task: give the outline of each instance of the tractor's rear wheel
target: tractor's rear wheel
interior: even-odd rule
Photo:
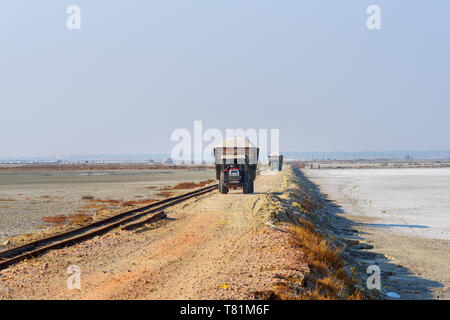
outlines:
[[[250,179],[249,182],[249,184],[248,193],[252,193],[250,194],[254,193],[254,181]]]
[[[220,174],[219,184],[218,188],[220,193],[225,194],[227,194],[229,190],[228,189],[225,185],[224,180],[225,179],[223,171]]]
[[[250,190],[250,180],[247,172],[245,172],[244,181],[243,190],[243,194],[248,194]]]

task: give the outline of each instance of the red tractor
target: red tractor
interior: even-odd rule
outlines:
[[[254,191],[254,181],[256,177],[256,172],[258,160],[259,149],[255,147],[246,139],[234,137],[225,140],[218,146],[214,150],[216,174],[216,177],[219,181],[219,192],[225,194],[231,189],[242,188],[244,194],[253,193]]]

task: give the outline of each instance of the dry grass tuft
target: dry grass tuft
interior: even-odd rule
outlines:
[[[69,217],[71,223],[79,224],[86,223],[92,221],[92,217],[89,215],[83,213],[79,213]]]
[[[173,196],[173,193],[168,191],[162,191],[160,192],[156,195],[161,196],[167,198]]]
[[[45,223],[62,224],[66,222],[67,218],[66,216],[62,215],[57,215],[59,216],[46,217],[42,217],[42,219]]]
[[[158,200],[154,199],[132,200],[127,201],[117,200],[105,199],[107,200],[99,199],[89,199],[90,202],[91,200],[91,204],[86,205],[80,208],[83,209],[101,209],[105,208],[109,205],[110,206],[120,206],[127,207],[131,206],[148,205]]]
[[[60,225],[61,224],[65,224],[66,222],[75,223],[84,223],[88,222],[92,220],[91,216],[88,215],[83,213],[77,213],[79,214],[69,215],[62,215],[52,216],[42,217],[43,222],[52,224],[56,224]]]
[[[295,226],[291,228],[293,244],[301,249],[310,270],[303,285],[295,296],[296,299],[320,300],[364,299],[364,294],[353,287],[354,281],[350,279],[343,269],[345,264],[340,255],[340,250],[329,244],[327,240],[318,232],[311,221],[304,219],[300,219],[300,226]],[[292,299],[292,293],[289,293],[288,287],[295,287],[289,283],[287,286],[280,288],[280,296],[286,299]]]
[[[94,196],[90,195],[85,195],[80,198],[83,200],[93,200],[94,198]]]
[[[310,198],[304,198],[301,203],[302,207],[309,212],[314,212],[318,210],[319,209],[319,205],[314,201]]]
[[[158,200],[154,199],[146,199],[144,200],[137,200],[139,201],[132,200],[128,201],[124,201],[120,204],[123,206],[132,206],[143,205],[147,205],[152,203]]]
[[[323,207],[323,205],[316,200],[315,201],[314,197],[309,190],[299,189],[294,192],[294,196],[300,201],[298,201],[303,209],[310,213],[314,213]]]
[[[326,239],[321,236],[321,235],[311,228],[311,222],[304,219],[300,219],[300,223],[305,224],[305,227],[294,227],[293,229],[295,236],[294,238],[296,242],[302,249],[303,253],[305,253],[312,263],[316,263],[320,266],[325,263],[329,265],[334,268],[339,268],[343,267],[343,262],[340,257],[340,250],[335,248],[334,249],[330,247]]]
[[[44,195],[40,197],[43,199],[49,199],[53,198],[49,195]]]
[[[131,201],[126,201],[122,202],[122,206],[132,206],[136,205],[137,201],[129,200]]]
[[[256,291],[252,293],[253,297],[254,298],[258,300],[278,300],[281,298],[273,291],[275,290],[266,290],[262,291]]]
[[[102,204],[95,203],[87,205],[86,205],[80,208],[83,209],[93,209],[104,208],[104,205]]]
[[[319,279],[318,282],[319,286],[325,291],[327,296],[335,296],[341,291],[344,289],[344,284],[340,281],[334,278],[327,277],[325,278]]]
[[[17,201],[15,199],[7,198],[0,198],[0,201],[7,202]]]
[[[206,180],[198,183],[192,182],[183,182],[176,185],[171,189],[173,189],[177,190],[182,189],[190,189],[200,187],[202,187],[215,181],[213,180]]]
[[[146,200],[141,200],[137,201],[137,205],[147,205],[157,201],[156,199],[144,199]]]
[[[91,199],[90,201],[99,203],[112,204],[119,204],[123,201],[118,200],[106,199],[105,200],[101,199]]]
[[[105,207],[98,210],[94,213],[94,218],[98,218],[101,217],[105,215],[108,215],[112,212],[107,208]]]

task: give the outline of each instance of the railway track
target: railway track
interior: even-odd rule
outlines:
[[[124,212],[108,218],[94,222],[79,228],[56,235],[41,239],[16,247],[0,252],[0,270],[4,269],[23,260],[39,256],[50,250],[72,245],[101,234],[120,226],[124,229],[131,229],[140,225],[154,221],[165,217],[163,210],[169,207],[197,196],[216,190],[218,185],[214,185],[202,188],[177,196],[168,198],[148,205],[143,207]],[[151,214],[155,215],[148,217]],[[136,221],[142,219],[142,221]]]

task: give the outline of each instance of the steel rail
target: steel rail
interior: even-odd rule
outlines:
[[[44,253],[49,250],[59,248],[80,242],[106,232],[121,225],[130,223],[151,213],[154,213],[194,197],[213,191],[217,188],[217,184],[210,186],[195,190],[181,195],[168,198],[148,205],[143,207],[124,212],[102,220],[97,221],[79,228],[56,235],[33,241],[29,243],[0,252],[0,270],[28,258],[36,257]],[[148,218],[142,224],[146,221],[152,221],[152,217]],[[134,227],[131,223],[129,226]]]

